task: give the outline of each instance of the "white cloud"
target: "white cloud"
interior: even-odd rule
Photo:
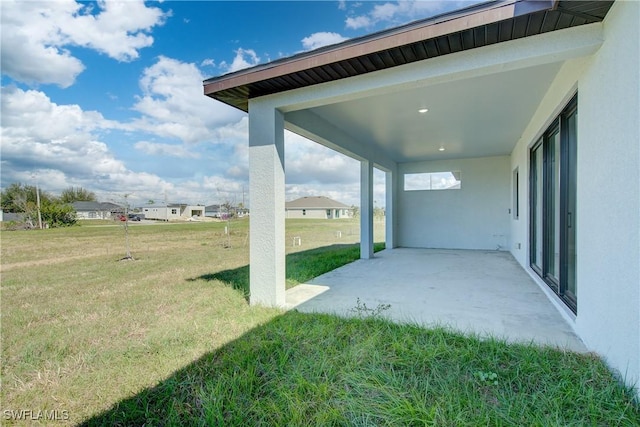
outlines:
[[[56,84],[62,87],[67,87],[73,84],[76,78],[84,69],[84,65],[68,51],[68,47],[77,46],[93,49],[119,61],[129,61],[137,58],[139,50],[153,44],[153,39],[149,33],[154,26],[163,24],[167,14],[155,7],[147,7],[142,0],[112,2],[98,1],[98,13],[93,13],[92,5],[78,3],[72,0],[32,1],[2,0],[0,4],[2,29],[1,52],[2,72],[19,81],[31,84]]]
[[[229,166],[226,170],[226,175],[244,182],[248,182],[249,176],[249,170],[248,117],[245,117],[237,123],[221,128],[217,130],[217,138],[225,141],[233,146],[233,155],[227,159]]]
[[[392,19],[398,14],[402,13],[407,14],[412,12],[416,5],[430,4],[427,2],[413,2],[409,3],[405,2],[399,2],[397,3],[387,3],[375,6],[370,15],[374,21],[387,21]]]
[[[339,43],[348,39],[335,32],[318,32],[312,34],[309,36],[302,39],[302,43],[305,50],[311,50],[316,49],[321,47],[338,43]]]
[[[359,182],[360,165],[358,161],[290,132],[285,132],[285,158],[286,178],[288,183],[297,185],[311,183],[330,185]]]
[[[146,141],[140,141],[133,145],[138,150],[146,154],[156,156],[164,156],[180,158],[197,158],[201,156],[199,154],[189,150],[185,146],[176,144],[157,143]]]
[[[208,176],[203,179],[202,183],[202,187],[217,195],[218,194],[223,197],[227,197],[232,194],[242,193],[243,190],[247,190],[243,185],[243,183],[238,181],[216,175],[214,176]]]
[[[238,165],[234,165],[227,169],[227,174],[235,178],[245,178],[248,174],[248,168],[243,168],[242,166]]]
[[[381,4],[376,4],[370,12],[365,14],[348,17],[345,22],[346,27],[355,30],[364,28],[368,29],[380,23],[396,25],[431,16],[468,5],[471,1],[433,0],[404,0],[395,2],[389,2]]]
[[[161,56],[155,64],[145,69],[140,80],[142,95],[135,104],[133,108],[143,115],[129,124],[133,129],[142,130],[163,137],[176,138],[186,143],[217,142],[215,130],[220,127],[238,122],[244,114],[238,110],[207,97],[203,93],[202,83],[205,78],[195,64],[182,62],[177,60]]]
[[[260,60],[255,51],[251,49],[246,49],[240,48],[235,51],[236,55],[233,60],[231,65],[224,61],[220,64],[220,68],[229,73],[248,68],[259,64]]]
[[[245,116],[235,123],[229,123],[211,130],[212,135],[215,140],[236,146],[248,146],[249,137],[248,134],[248,116]]]
[[[360,206],[360,162],[356,160],[293,133],[285,131],[285,142],[286,200],[293,200],[300,197],[311,196],[326,196],[346,204]],[[384,173],[374,168],[374,199],[377,206],[385,206],[385,190]]]
[[[215,61],[212,59],[208,58],[204,60],[203,60],[200,65],[202,67],[206,67],[208,66],[215,67]]]
[[[34,90],[26,91],[12,87],[3,87],[1,96],[2,125],[0,131],[2,142],[2,185],[12,182],[32,182],[34,173],[43,189],[56,193],[71,185],[84,187],[99,194],[105,194],[116,191],[144,193],[174,188],[173,185],[152,174],[129,170],[122,161],[116,159],[105,143],[99,140],[99,131],[120,128],[120,124],[104,119],[100,113],[93,111],[83,111],[78,105],[56,105],[44,93]]]
[[[373,24],[372,20],[367,16],[358,16],[356,17],[348,17],[345,22],[347,28],[353,29],[370,28]]]
[[[69,138],[74,139],[76,132],[78,137],[84,137],[88,133],[94,130],[112,128],[117,127],[117,123],[106,120],[100,113],[93,111],[84,112],[78,105],[67,105],[59,106],[51,102],[47,95],[42,92],[34,90],[24,91],[15,87],[2,87],[2,117],[2,132],[3,136],[15,138],[24,138],[31,137],[41,140],[47,139],[53,141]],[[74,133],[69,134],[69,129],[73,129]]]
[[[153,45],[153,38],[148,34],[155,25],[162,25],[168,15],[158,8],[146,6],[143,1],[101,1],[97,4],[102,10],[98,15],[83,15],[77,14],[73,17],[67,16],[62,29],[74,44],[94,49],[120,61],[130,61],[139,57],[138,50]]]

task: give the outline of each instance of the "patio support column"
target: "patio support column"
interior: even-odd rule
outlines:
[[[373,236],[373,164],[368,160],[361,160],[361,195],[360,220],[361,224],[360,255],[360,259],[368,259],[372,258],[374,253],[373,248],[374,237]]]
[[[396,230],[395,226],[397,205],[397,191],[398,179],[397,168],[394,170],[385,172],[385,195],[386,199],[385,204],[385,249],[391,249],[397,247]]]
[[[285,306],[285,199],[284,142],[284,114],[271,105],[255,100],[249,100],[249,144],[250,184],[250,305]]]

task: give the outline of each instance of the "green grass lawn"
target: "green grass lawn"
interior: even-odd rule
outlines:
[[[353,306],[363,317],[348,320],[326,315],[312,315],[248,306],[246,298],[248,279],[248,221],[233,222],[138,225],[130,227],[131,250],[136,261],[119,261],[125,254],[123,229],[118,225],[37,231],[2,231],[1,331],[2,335],[1,425],[13,424],[4,411],[63,411],[69,418],[54,425],[85,423],[91,425],[518,425],[640,425],[640,415],[630,399],[631,394],[617,383],[596,357],[467,338],[441,330],[429,331],[413,326],[393,325]],[[358,225],[352,221],[293,220],[287,222],[287,286],[292,286],[358,257]],[[292,246],[293,237],[301,237],[302,246]]]
[[[598,359],[554,350],[465,337],[441,329],[427,330],[416,326],[396,325],[375,317],[346,320],[333,316],[290,312],[252,330],[226,346],[206,354],[153,387],[116,404],[108,411],[87,421],[85,425],[187,425],[191,426],[232,425],[301,426],[352,425],[417,426],[478,426],[483,425],[536,426],[638,425],[638,412]]]

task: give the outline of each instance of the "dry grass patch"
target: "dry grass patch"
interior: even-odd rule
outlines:
[[[2,326],[2,410],[68,410],[70,423],[76,423],[107,408],[114,403],[157,383],[207,352],[224,345],[279,314],[278,310],[249,307],[243,294],[220,280],[205,280],[198,277],[221,271],[242,268],[248,264],[248,220],[225,223],[199,223],[140,225],[130,227],[131,251],[136,261],[117,262],[125,253],[124,233],[121,226],[99,227],[79,227],[38,231],[2,231]],[[302,245],[287,250],[308,250],[314,245],[322,245],[332,240],[331,228],[340,225],[316,223],[317,239],[309,229],[299,232],[306,238]],[[227,236],[224,228],[229,225],[231,233]]]

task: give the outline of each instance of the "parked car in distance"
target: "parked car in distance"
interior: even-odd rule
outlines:
[[[137,215],[133,214],[129,214],[128,217],[129,220],[132,221],[141,221],[141,217]]]

